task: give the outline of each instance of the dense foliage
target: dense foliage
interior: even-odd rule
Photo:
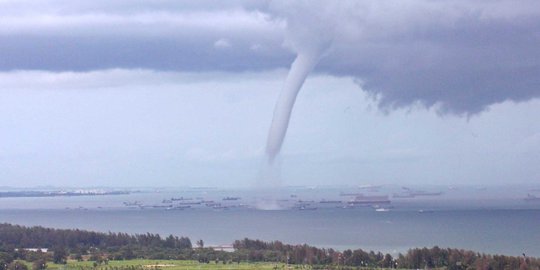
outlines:
[[[458,249],[443,249],[438,247],[417,249],[411,249],[405,254],[400,254],[395,258],[388,254],[376,253],[372,251],[368,252],[361,249],[338,252],[331,249],[321,249],[305,245],[287,245],[278,241],[272,242],[265,242],[258,240],[243,239],[235,241],[234,246],[237,252],[248,253],[248,260],[262,260],[271,261],[278,260],[284,262],[300,264],[355,266],[392,268],[394,267],[411,269],[440,268],[451,270],[459,270],[464,269],[475,270],[540,269],[540,259],[499,255],[489,255]]]
[[[8,252],[16,258],[33,260],[36,252],[27,252],[21,248],[46,248],[53,251],[53,261],[57,263],[65,262],[66,257],[71,254],[74,258],[81,259],[83,255],[89,255],[96,260],[119,259],[147,258],[152,259],[167,259],[171,258],[180,259],[191,257],[192,247],[190,239],[186,237],[177,237],[170,235],[164,239],[158,234],[138,234],[132,235],[124,233],[102,233],[78,230],[60,229],[54,229],[39,227],[29,227],[7,224],[0,224],[0,251]]]
[[[87,249],[92,248],[103,248],[129,246],[156,247],[186,249],[191,249],[192,245],[190,239],[186,237],[177,238],[171,235],[164,239],[157,234],[150,234],[152,233],[131,235],[124,233],[102,233],[78,230],[54,229],[39,227],[29,227],[7,224],[0,224],[0,242],[4,245],[9,245],[23,247],[31,247],[52,248],[60,246],[70,249],[79,248]]]
[[[540,270],[540,259],[522,256],[521,257],[498,255],[488,255],[466,250],[456,249],[442,249],[438,247],[432,248],[412,249],[408,251],[406,255],[400,255],[397,260],[400,266],[406,268],[440,267],[445,266],[448,270],[469,269],[485,270],[528,269]]]
[[[202,240],[197,241],[199,248],[193,248],[189,238],[171,236],[163,238],[158,234],[146,234],[104,233],[76,230],[51,229],[40,227],[27,227],[0,223],[0,270],[5,268],[23,270],[17,260],[33,262],[33,269],[45,269],[47,260],[57,263],[65,263],[68,257],[77,260],[90,260],[100,264],[107,264],[108,260],[143,259],[189,259],[201,262],[239,263],[243,261],[256,262],[279,262],[293,264],[306,264],[315,266],[333,266],[354,268],[359,267],[406,268],[410,269],[429,268],[439,268],[451,270],[486,270],[527,269],[540,270],[540,260],[523,256],[518,257],[498,255],[487,255],[465,250],[435,247],[431,248],[411,249],[405,254],[400,254],[396,257],[386,254],[365,251],[361,249],[338,251],[305,245],[295,245],[285,244],[279,241],[268,242],[248,239],[238,240],[233,243],[234,252],[217,251],[210,248],[203,248],[204,244]],[[50,252],[30,251],[24,248],[48,248]]]

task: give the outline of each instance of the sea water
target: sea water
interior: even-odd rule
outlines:
[[[305,198],[318,208],[303,212],[290,206],[280,210],[266,211],[248,207],[256,199],[247,191],[217,191],[185,191],[138,193],[127,195],[33,198],[0,198],[0,222],[31,226],[35,225],[57,228],[75,228],[106,232],[155,233],[165,236],[170,234],[190,237],[193,243],[200,238],[210,245],[231,244],[234,240],[248,238],[267,240],[277,240],[292,244],[306,244],[339,250],[360,248],[394,254],[415,247],[429,247],[433,246],[459,248],[494,254],[540,256],[540,203],[525,202],[519,195],[513,196],[472,196],[459,192],[453,194],[449,192],[440,196],[409,199],[393,199],[386,211],[376,211],[371,207],[343,208],[341,204],[335,205],[317,204],[319,199],[347,199],[338,196],[336,190],[314,191],[295,190],[284,193],[282,202],[289,203]],[[225,203],[222,199],[229,194],[243,196],[239,207],[231,207],[226,210],[194,205],[193,209],[167,211],[163,208],[146,207],[142,208],[128,207],[123,203],[137,201],[148,206],[162,204],[162,199],[183,196],[211,199],[216,202]]]

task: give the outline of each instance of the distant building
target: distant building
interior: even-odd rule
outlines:
[[[34,252],[38,252],[40,251],[44,253],[48,252],[48,248],[22,248],[22,250]],[[18,250],[17,248],[16,250]]]
[[[234,247],[231,245],[217,245],[215,246],[207,246],[207,248],[210,248],[216,251],[233,252],[235,251]]]

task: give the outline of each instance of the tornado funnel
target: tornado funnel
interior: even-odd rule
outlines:
[[[292,64],[277,102],[274,110],[273,119],[269,130],[266,148],[266,152],[269,163],[273,163],[281,148],[287,131],[292,111],[297,95],[303,84],[308,74],[313,70],[319,59],[319,52],[300,52]]]

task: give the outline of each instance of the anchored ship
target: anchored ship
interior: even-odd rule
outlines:
[[[361,194],[359,194],[353,199],[349,201],[348,200],[348,204],[357,205],[379,204],[389,203],[391,202],[386,194],[381,196],[380,195],[372,196],[368,196]]]

